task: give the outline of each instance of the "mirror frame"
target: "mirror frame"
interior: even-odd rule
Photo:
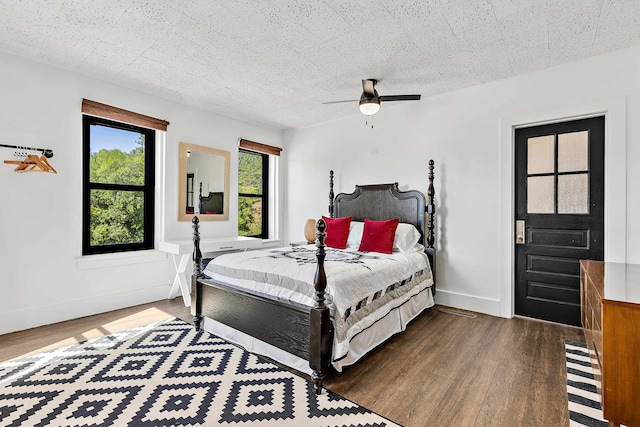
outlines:
[[[230,179],[230,152],[209,147],[197,145],[185,142],[179,142],[179,166],[178,217],[178,221],[191,221],[194,216],[197,215],[200,221],[226,221],[229,219]],[[224,214],[190,214],[185,213],[186,199],[187,173],[187,151],[198,151],[203,152],[224,158],[225,169],[224,174]],[[194,198],[198,197],[196,187],[194,190]]]

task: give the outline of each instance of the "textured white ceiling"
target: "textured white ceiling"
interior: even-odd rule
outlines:
[[[425,97],[640,44],[640,0],[627,0],[213,0],[0,0],[0,49],[139,90],[240,119],[281,128],[301,127],[356,114],[357,103],[325,105],[321,102],[359,98],[362,78],[377,78],[380,95],[420,93]],[[383,104],[380,114],[393,104]]]

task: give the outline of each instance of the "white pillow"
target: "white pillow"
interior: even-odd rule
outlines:
[[[394,236],[393,250],[405,253],[415,252],[417,250],[421,250],[421,245],[417,244],[420,238],[420,234],[416,227],[411,224],[403,223],[399,223]],[[347,244],[347,248],[358,249],[361,243],[364,226],[364,222],[352,221],[350,225],[350,229]]]
[[[362,237],[364,226],[364,222],[355,221],[351,221],[349,234],[347,242],[347,248],[358,249],[360,245]]]
[[[418,230],[414,225],[405,223],[399,223],[394,237],[393,249],[399,251],[403,253],[410,253],[415,251],[417,245],[420,238],[420,234]]]

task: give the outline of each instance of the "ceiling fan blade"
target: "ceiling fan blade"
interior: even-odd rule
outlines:
[[[359,100],[355,99],[357,100],[346,100],[338,101],[322,102],[322,104],[330,104],[343,103],[354,102],[358,102]]]
[[[419,95],[399,95],[383,96],[379,96],[379,100],[380,102],[389,101],[402,101],[419,100],[421,99],[421,95],[417,94]]]
[[[363,79],[362,82],[363,89],[363,93],[370,97],[374,96],[375,94],[375,84],[378,82],[374,79]]]

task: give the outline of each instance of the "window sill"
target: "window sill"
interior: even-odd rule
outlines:
[[[101,268],[105,268],[144,263],[165,261],[167,257],[166,253],[155,250],[147,250],[143,251],[136,251],[116,253],[106,254],[91,255],[76,257],[76,265],[78,270],[85,270]]]

